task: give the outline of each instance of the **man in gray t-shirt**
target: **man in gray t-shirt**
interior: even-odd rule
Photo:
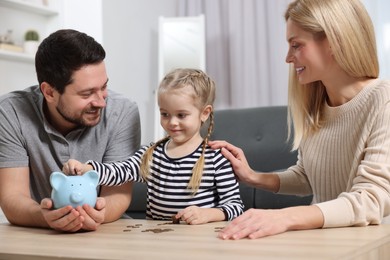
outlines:
[[[70,157],[83,161],[91,159],[103,162],[123,160],[138,150],[140,143],[140,122],[137,104],[107,89],[108,79],[104,63],[105,51],[93,38],[74,30],[59,30],[44,40],[39,47],[35,63],[39,85],[4,95],[0,99],[0,205],[9,222],[17,225],[41,227],[50,227],[57,230],[72,232],[80,230],[94,230],[102,223],[114,221],[124,213],[131,201],[132,184],[128,183],[118,187],[101,187],[95,208],[85,205],[75,208],[68,206],[54,210],[50,195],[51,189],[49,181],[50,174],[54,171],[61,171],[63,165]]]

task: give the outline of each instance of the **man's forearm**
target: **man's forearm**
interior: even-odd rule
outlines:
[[[22,197],[9,197],[3,199],[1,203],[1,207],[3,211],[9,222],[15,225],[23,226],[38,227],[42,227],[46,228],[49,227],[42,214],[40,205],[36,202],[30,198]]]
[[[112,222],[118,220],[127,209],[131,203],[132,193],[132,186],[133,186],[131,182],[124,184],[120,186],[111,186],[113,187],[103,186],[102,188],[100,196],[105,198],[106,202],[106,206],[105,217],[104,223]]]

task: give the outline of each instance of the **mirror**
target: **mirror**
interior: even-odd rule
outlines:
[[[159,33],[158,56],[159,54],[158,81],[160,82],[167,73],[176,68],[195,68],[205,70],[206,57],[205,52],[205,18],[203,14],[198,16],[188,17],[159,17]],[[160,139],[166,134],[160,124],[160,114],[157,102],[157,97],[154,98],[156,99],[155,106],[155,141]]]

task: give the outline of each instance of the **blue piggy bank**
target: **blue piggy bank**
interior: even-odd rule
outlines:
[[[53,189],[52,188],[51,198],[54,204],[54,208],[58,209],[68,205],[70,205],[75,208],[75,207],[81,205],[88,204],[93,207],[95,206],[97,197],[97,186],[99,177],[96,171],[91,170],[85,173],[84,175],[68,176],[60,172],[53,172],[50,177],[50,183]]]

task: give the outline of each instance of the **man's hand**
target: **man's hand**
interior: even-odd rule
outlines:
[[[95,208],[94,208],[87,204],[73,208],[69,205],[58,209],[52,209],[53,203],[51,199],[46,198],[41,201],[41,208],[42,214],[50,227],[56,230],[60,231],[71,232],[75,232],[80,230],[91,231],[97,230],[97,229],[104,221],[105,212],[105,208],[106,202],[104,198],[99,197],[97,199]]]
[[[80,213],[84,220],[82,224],[82,229],[88,231],[92,231],[97,230],[98,227],[104,222],[105,218],[106,205],[106,201],[103,197],[98,197],[96,203],[95,208],[91,207],[90,205],[86,204],[82,206],[83,207],[79,206],[75,209]]]
[[[83,227],[84,217],[80,213],[80,212],[70,206],[66,206],[59,209],[53,209],[53,204],[52,199],[46,198],[41,201],[41,211],[44,218],[49,226],[50,227],[55,230],[69,232],[74,232],[78,231]]]

